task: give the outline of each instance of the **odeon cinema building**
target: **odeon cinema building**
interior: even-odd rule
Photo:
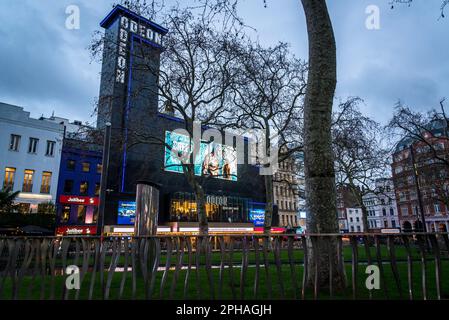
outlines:
[[[139,88],[157,88],[155,72],[141,67],[143,59],[157,69],[160,67],[160,55],[163,49],[164,36],[169,30],[120,6],[116,6],[100,24],[105,30],[105,38],[97,126],[101,131],[109,122],[111,126],[111,137],[109,161],[107,172],[103,233],[110,235],[122,235],[134,232],[136,204],[136,185],[142,181],[150,183],[159,189],[158,233],[181,233],[186,234],[198,232],[198,224],[196,203],[193,191],[172,152],[186,145],[186,137],[173,131],[184,127],[184,122],[172,113],[159,112],[156,90],[139,90]],[[260,232],[264,218],[265,196],[264,176],[259,174],[259,167],[248,164],[238,164],[236,160],[236,146],[223,143],[201,141],[200,153],[195,163],[195,174],[200,176],[208,161],[220,164],[216,170],[226,171],[212,178],[205,179],[203,184],[207,201],[206,207],[210,233],[245,233]],[[131,132],[137,127],[163,143],[149,143],[134,141]],[[248,143],[244,139],[245,159],[247,159]],[[223,150],[220,157],[214,150]],[[142,51],[145,55],[133,54]]]

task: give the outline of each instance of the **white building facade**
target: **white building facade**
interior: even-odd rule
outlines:
[[[393,182],[391,179],[379,179],[376,183],[376,188],[374,193],[371,193],[365,196],[363,200],[368,212],[368,225],[370,229],[381,229],[400,228],[399,219],[398,215]]]
[[[358,233],[360,232],[364,232],[363,222],[362,217],[362,209],[360,208],[346,208],[347,225],[349,233],[350,232],[354,232]]]
[[[2,184],[2,188],[20,192],[15,202],[19,205],[19,210],[24,213],[30,212],[37,212],[40,204],[55,203],[62,147],[64,128],[62,124],[31,118],[30,113],[25,111],[20,107],[3,103],[0,103],[0,177]]]

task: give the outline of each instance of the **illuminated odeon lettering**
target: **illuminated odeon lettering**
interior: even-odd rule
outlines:
[[[209,196],[209,194],[206,198],[206,202],[212,204],[220,205],[222,206],[226,206],[227,204],[227,197],[223,196]]]
[[[116,82],[124,84],[125,82],[125,77],[127,61],[127,49],[129,37],[129,32],[136,34],[142,38],[151,42],[158,45],[162,45],[162,34],[157,32],[126,17],[122,16],[120,20],[119,38],[118,45],[118,56],[116,74]]]

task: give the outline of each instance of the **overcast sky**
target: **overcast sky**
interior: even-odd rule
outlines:
[[[411,7],[403,6],[391,10],[388,0],[327,0],[336,35],[338,55],[338,78],[337,97],[359,96],[365,100],[364,111],[379,122],[386,123],[392,114],[394,105],[399,99],[416,109],[423,110],[438,106],[439,101],[443,96],[449,98],[449,17],[438,20],[441,0],[416,0]],[[112,7],[113,0],[2,0],[2,9],[0,13],[0,101],[22,106],[34,116],[55,114],[73,120],[92,121],[91,116],[95,100],[98,96],[100,65],[91,59],[88,49],[94,30],[100,30],[99,23]],[[292,51],[300,58],[307,59],[308,48],[305,20],[299,0],[268,0],[268,8],[264,8],[262,0],[245,0],[240,6],[239,10],[246,23],[256,28],[261,41],[268,46],[280,41],[291,43]],[[66,7],[73,4],[80,6],[80,30],[65,29]],[[380,8],[380,30],[369,30],[365,27],[366,7],[373,4]],[[163,21],[155,21],[163,25]]]

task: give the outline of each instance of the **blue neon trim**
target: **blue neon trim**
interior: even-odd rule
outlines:
[[[116,5],[112,11],[100,22],[100,26],[106,29],[107,28],[116,20],[118,15],[122,13],[126,16],[134,18],[139,21],[142,21],[149,25],[158,31],[162,34],[165,35],[169,30],[143,17],[139,16],[135,13],[131,11],[120,5]]]
[[[124,192],[125,185],[126,167],[127,152],[128,132],[128,128],[127,126],[128,122],[128,118],[130,106],[131,95],[131,91],[132,69],[133,62],[134,40],[134,35],[132,35],[131,38],[131,46],[130,51],[128,78],[127,99],[125,113],[125,139],[123,155],[122,168],[121,192]]]
[[[163,49],[164,48],[160,45],[150,41],[144,38],[137,34],[130,32],[129,32],[133,37],[138,39],[138,40],[147,44],[151,46],[159,49]]]

